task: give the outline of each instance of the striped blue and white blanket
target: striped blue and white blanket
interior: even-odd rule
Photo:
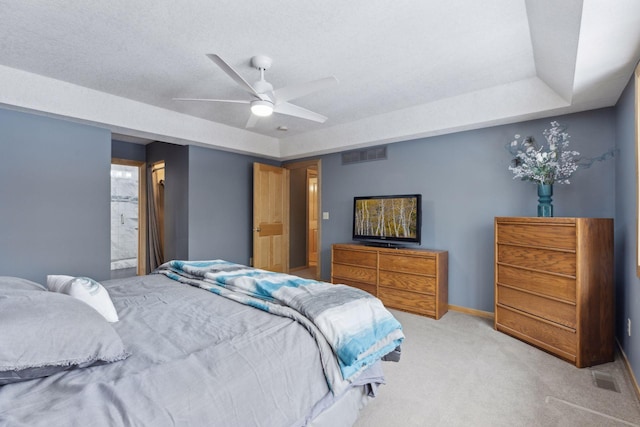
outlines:
[[[401,325],[376,297],[356,288],[301,278],[296,276],[253,268],[221,260],[203,261],[181,261],[176,260],[165,263],[153,272],[163,274],[172,279],[208,290],[214,293],[274,314],[293,318],[307,328],[317,340],[318,330],[329,345],[337,359],[342,377],[348,381],[390,352],[399,347],[404,338]]]

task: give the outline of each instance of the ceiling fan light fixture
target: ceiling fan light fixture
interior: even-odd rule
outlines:
[[[264,100],[256,100],[251,102],[251,112],[255,115],[261,117],[265,117],[270,116],[273,112],[274,108],[272,103]]]

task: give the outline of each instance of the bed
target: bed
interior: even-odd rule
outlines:
[[[87,278],[64,277],[66,284],[55,291],[24,279],[0,276],[0,425],[13,427],[64,426],[351,426],[362,408],[375,394],[376,388],[384,382],[380,360],[398,360],[402,336],[401,327],[377,299],[350,288],[257,270],[220,260],[197,262],[173,261],[160,267],[154,274],[98,283]],[[107,294],[108,304],[91,305],[90,292]],[[346,338],[342,332],[355,324],[370,323],[366,328]],[[360,347],[364,336],[377,335],[374,344]],[[351,319],[344,314],[359,305],[364,309]],[[345,355],[355,355],[355,364],[345,363]],[[364,311],[377,312],[370,320]],[[325,312],[341,313],[333,319]]]

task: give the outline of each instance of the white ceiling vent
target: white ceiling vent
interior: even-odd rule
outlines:
[[[344,165],[363,162],[370,161],[379,160],[383,160],[387,159],[387,146],[379,146],[377,147],[372,147],[360,150],[354,150],[342,153],[342,164]]]

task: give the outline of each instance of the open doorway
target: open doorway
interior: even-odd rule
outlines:
[[[290,255],[289,264],[291,273],[303,277],[313,279],[320,279],[320,251],[321,221],[319,221],[321,208],[320,204],[321,198],[321,160],[314,160],[285,164],[284,167],[290,170],[290,231],[289,236],[290,242]]]
[[[307,208],[307,266],[312,269],[317,269],[318,253],[318,196],[318,173],[316,168],[308,168],[306,178],[307,200],[306,204]]]
[[[144,170],[144,162],[119,159],[112,159],[111,174],[111,278],[117,278],[133,276],[144,273],[143,262],[146,252],[146,248],[144,244],[145,228],[146,223],[144,213],[146,201],[144,194],[145,183]]]

